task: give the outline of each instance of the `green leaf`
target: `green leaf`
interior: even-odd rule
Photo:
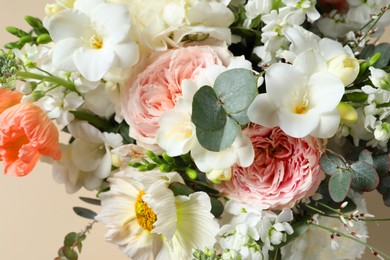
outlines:
[[[79,197],[79,199],[85,202],[93,205],[97,205],[99,206],[101,205],[101,201],[98,199],[91,198],[85,197]]]
[[[321,168],[326,174],[331,175],[338,173],[343,169],[347,168],[344,158],[337,154],[328,150],[321,157],[319,163]]]
[[[381,179],[380,180],[379,184],[377,188],[378,192],[382,194],[384,194],[390,192],[390,176],[387,176]]]
[[[386,192],[388,193],[383,194],[383,198],[384,204],[388,207],[390,207],[390,192]]]
[[[214,89],[209,86],[203,86],[196,92],[193,98],[192,111],[192,121],[197,127],[207,131],[215,131],[223,129],[226,124],[227,116],[225,111],[217,97]]]
[[[388,65],[390,60],[390,44],[388,43],[380,43],[382,44],[374,45],[369,45],[365,48],[363,50],[360,55],[360,59],[361,58],[368,60],[372,57],[377,53],[380,53],[381,55],[379,59],[375,64],[374,67],[378,68],[382,68]]]
[[[389,159],[388,154],[382,154],[373,157],[374,165],[377,172],[380,176],[386,176],[388,173],[390,167],[389,163]]]
[[[348,100],[352,102],[361,103],[366,101],[368,97],[369,96],[365,93],[359,92],[355,92],[347,94],[345,96],[347,99]]]
[[[169,190],[170,188],[173,192],[175,196],[181,195],[188,196],[193,193],[194,193],[194,190],[193,190],[184,184],[178,182],[174,182],[169,185]]]
[[[211,207],[211,212],[214,216],[216,218],[220,217],[222,214],[224,210],[224,206],[221,201],[216,198],[212,197],[210,197]]]
[[[241,128],[239,126],[233,119],[227,118],[225,127],[221,130],[212,132],[208,131],[198,128],[196,128],[196,132],[197,138],[200,144],[207,150],[216,152],[227,149],[234,141]]]
[[[329,193],[331,197],[335,202],[339,202],[343,201],[346,197],[348,193],[351,183],[352,179],[351,172],[348,170],[342,170],[330,176],[329,184],[328,189],[329,187]]]
[[[229,70],[222,73],[216,79],[213,87],[218,98],[222,103],[222,105],[226,112],[230,114],[235,114],[245,110],[252,102],[257,94],[257,80],[251,71],[246,69],[239,68]]]
[[[354,190],[357,190],[362,192],[365,191],[371,191],[375,189],[378,185],[379,181],[379,177],[373,166],[365,162],[361,161],[357,161],[351,165],[352,180],[352,184],[351,185]]]
[[[64,241],[64,245],[67,247],[73,247],[75,243],[78,239],[79,238],[79,234],[75,232],[70,232],[72,233],[69,233],[65,236]]]
[[[97,214],[93,211],[92,210],[80,207],[73,207],[74,212],[78,215],[85,218],[94,220],[94,219]]]
[[[65,257],[67,257],[68,260],[76,260],[78,259],[78,255],[76,251],[73,249],[69,247],[64,247],[63,249],[63,253]]]
[[[248,124],[250,122],[248,117],[247,114],[247,110],[243,110],[245,111],[242,111],[238,113],[234,114],[230,114],[230,117],[236,121],[242,126],[244,126]]]
[[[365,149],[364,151],[363,149],[359,155],[359,161],[362,161],[368,163],[368,164],[373,166],[374,165],[374,161],[372,155],[373,154],[369,151]]]

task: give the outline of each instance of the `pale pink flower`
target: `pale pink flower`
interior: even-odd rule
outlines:
[[[4,168],[5,174],[19,176],[23,176],[31,172],[41,155],[49,156],[58,161],[61,156],[58,131],[54,124],[40,108],[30,103],[19,103],[4,110],[0,115],[0,159],[4,164]]]
[[[253,164],[249,167],[245,168],[234,166],[232,179],[219,185],[216,188],[224,195],[230,199],[259,206],[265,209],[282,209],[286,207],[292,207],[299,200],[305,198],[314,194],[318,187],[324,175],[319,166],[319,160],[323,151],[323,147],[319,139],[312,137],[298,138],[294,138],[287,135],[279,128],[268,128],[258,125],[252,124],[246,129],[247,133],[251,140],[255,151],[255,158]]]
[[[137,75],[137,77],[129,80],[121,95],[121,103],[123,115],[126,121],[130,126],[130,136],[145,143],[156,144],[156,133],[159,128],[158,120],[163,113],[173,109],[177,100],[182,94],[182,82],[185,80],[192,80],[198,77],[204,69],[213,64],[221,64],[222,62],[215,49],[205,46],[194,46],[190,47],[182,48],[167,51],[150,59],[145,69]]]

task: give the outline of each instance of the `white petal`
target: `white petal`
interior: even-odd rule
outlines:
[[[83,183],[84,187],[88,190],[94,190],[98,189],[101,185],[102,183],[102,179],[99,178],[94,175],[93,172],[89,172],[91,173],[83,173],[84,177],[84,181]]]
[[[299,26],[294,26],[292,27],[287,27],[284,31],[286,38],[292,43],[290,47],[290,49],[298,55],[299,54],[309,49],[317,49],[318,47],[318,42],[320,39],[318,36],[306,30]]]
[[[320,138],[329,138],[333,136],[336,133],[339,126],[340,121],[340,117],[338,109],[337,108],[332,111],[325,113],[320,116],[320,120],[318,126],[312,131],[310,135]]]
[[[193,146],[191,150],[191,154],[197,167],[204,172],[208,172],[214,170],[225,169],[230,167],[236,163],[238,158],[234,148],[232,146],[222,151],[216,152],[211,151],[207,150],[198,143]]]
[[[323,58],[317,50],[309,50],[302,53],[296,57],[293,64],[296,69],[302,72],[307,75],[311,75],[317,72],[323,71],[327,71],[327,65],[324,58]]]
[[[321,53],[326,60],[327,61],[331,60],[331,59],[340,55],[346,54],[346,52],[342,45],[338,42],[337,41],[326,38],[324,38],[319,42],[319,46]]]
[[[233,145],[238,157],[237,162],[238,165],[242,167],[248,167],[253,163],[254,157],[254,151],[253,146],[251,140],[248,136],[239,134],[241,135],[238,135],[235,141],[232,145]]]
[[[119,43],[127,37],[130,29],[130,19],[129,14],[127,10],[124,6],[120,5],[109,4],[103,3],[105,4],[100,4],[91,10],[91,22],[94,28],[98,29],[97,32],[101,34],[100,36],[104,38],[104,41],[108,40],[111,44],[115,44]]]
[[[265,76],[266,88],[267,94],[271,103],[278,107],[283,106],[285,102],[287,102],[293,94],[294,90],[306,84],[307,80],[307,76],[300,72],[296,68],[289,64],[275,63],[270,66],[267,70]]]
[[[47,28],[49,32],[52,39],[56,42],[68,38],[75,38],[79,39],[89,30],[90,22],[88,16],[76,10],[69,9],[60,12],[49,19],[48,23]]]
[[[254,100],[249,107],[247,113],[250,120],[250,121],[263,126],[270,128],[277,126],[279,122],[278,118],[277,107],[273,104],[271,103],[267,94],[259,94]]]
[[[101,179],[107,178],[110,175],[112,164],[111,154],[107,147],[106,146],[104,156],[100,158],[99,163],[99,165],[96,170],[94,174],[97,177]]]
[[[280,128],[288,135],[297,138],[301,138],[306,136],[310,134],[317,126],[319,122],[320,118],[318,112],[311,110],[303,114],[296,114],[291,112],[286,109],[282,109],[280,112]]]
[[[325,72],[317,73],[311,76],[308,83],[309,89],[309,97],[310,102],[309,106],[314,107],[320,112],[328,112],[333,110],[340,102],[345,90],[343,82],[338,78],[332,74]]]
[[[203,250],[206,248],[213,248],[215,241],[215,237],[218,233],[219,227],[218,223],[215,221],[214,216],[210,213],[211,207],[210,200],[207,194],[203,192],[196,192],[187,197],[188,196],[176,196],[176,203],[178,212],[177,231],[172,242],[173,242],[174,251],[176,256],[177,257],[172,259],[191,259],[192,249],[198,249]]]
[[[139,54],[138,45],[133,41],[129,39],[126,42],[118,44],[112,46],[112,49],[116,55],[116,65],[119,67],[123,68],[127,68],[134,65],[138,62],[139,58]]]
[[[76,70],[76,67],[73,60],[73,56],[74,51],[81,47],[82,43],[80,39],[72,38],[68,38],[58,42],[53,48],[53,52],[52,61],[54,66],[59,69],[65,71],[69,71],[71,72]]]
[[[281,213],[280,212],[275,221],[280,223],[283,222],[288,222],[293,220],[293,213],[291,209],[286,209],[288,208],[284,209],[283,209]]]
[[[98,168],[100,164],[100,160],[101,160],[105,153],[105,151],[102,151],[98,145],[83,141],[79,139],[76,139],[72,144],[72,159],[75,166],[81,170],[86,172],[93,171]]]
[[[85,121],[81,121],[75,120],[72,122],[67,126],[70,133],[73,136],[77,139],[81,139],[88,142],[98,144],[104,143],[104,137],[102,133],[96,128]]]
[[[74,2],[74,9],[75,9],[79,10],[88,15],[90,14],[91,10],[93,10],[97,5],[107,2],[104,0],[78,0]]]
[[[102,49],[94,49],[78,48],[73,55],[73,59],[76,66],[80,73],[88,80],[93,81],[97,81],[101,79],[109,70],[112,66],[115,58],[115,53],[111,49],[103,47]]]

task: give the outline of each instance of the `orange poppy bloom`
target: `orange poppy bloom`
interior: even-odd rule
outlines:
[[[61,154],[59,143],[59,136],[57,128],[44,112],[38,107],[30,103],[19,103],[4,110],[0,115],[0,161],[3,161],[5,173],[9,175],[23,176],[31,172],[37,162],[38,162],[40,155],[49,156],[56,160],[60,160]]]
[[[23,95],[19,92],[10,90],[8,89],[4,89],[0,88],[0,114],[5,110],[10,107],[19,103],[20,103],[21,100]]]

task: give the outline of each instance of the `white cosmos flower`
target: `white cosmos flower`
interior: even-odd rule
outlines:
[[[175,196],[168,187],[170,183],[177,182],[184,183],[181,177],[175,172],[164,174],[157,171],[151,171],[146,174],[139,172],[131,167],[127,172],[120,172],[109,179],[110,185],[110,191],[101,194],[102,208],[96,219],[108,228],[106,239],[113,243],[118,245],[125,254],[133,259],[147,260],[152,259],[191,259],[193,249],[199,249],[212,248],[215,242],[215,237],[220,227],[210,212],[211,208],[210,200],[207,194],[203,192],[197,192],[187,196]]]
[[[340,118],[337,107],[344,93],[344,85],[340,79],[325,70],[326,66],[313,52],[304,52],[296,58],[293,65],[278,63],[271,65],[266,72],[265,79],[267,93],[258,95],[248,109],[248,117],[253,122],[270,128],[278,126],[287,134],[293,137],[300,138],[309,135],[321,138],[329,138],[335,134],[339,126]]]
[[[75,2],[73,9],[67,9],[52,16],[47,22],[47,27],[50,34],[56,44],[53,49],[53,64],[58,68],[65,71],[73,71],[77,70],[87,79],[91,81],[96,81],[101,79],[112,68],[126,68],[135,64],[138,60],[139,55],[137,44],[129,37],[130,27],[130,19],[128,11],[125,7],[118,5],[105,3],[105,0],[79,0]]]

